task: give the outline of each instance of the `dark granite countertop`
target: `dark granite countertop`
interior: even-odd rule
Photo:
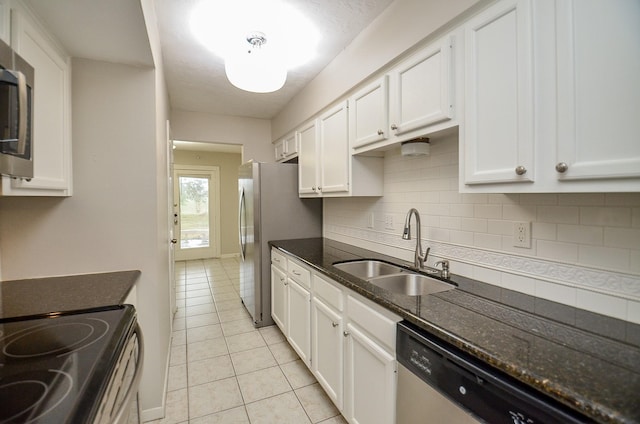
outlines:
[[[122,304],[141,274],[139,270],[113,272],[20,280],[0,281],[0,319],[83,309]]]
[[[408,296],[392,293],[350,275],[331,265],[335,262],[363,258],[375,258],[405,265],[409,263],[361,248],[323,238],[274,241],[270,244],[296,257],[306,264],[336,281],[396,313],[406,320],[498,369],[600,423],[640,423],[640,326],[490,285],[453,274],[450,279],[458,285],[457,289],[425,296]]]

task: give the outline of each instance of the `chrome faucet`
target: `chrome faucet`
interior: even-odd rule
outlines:
[[[427,248],[426,252],[423,254],[421,243],[421,225],[419,212],[415,208],[411,208],[408,212],[405,221],[403,233],[402,238],[405,240],[411,240],[411,229],[410,222],[412,214],[415,215],[417,228],[416,233],[416,245],[414,259],[414,267],[418,269],[423,268],[429,254],[430,248]]]

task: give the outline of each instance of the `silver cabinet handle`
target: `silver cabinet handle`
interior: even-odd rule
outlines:
[[[171,239],[170,242],[173,244],[177,244],[177,239],[173,238],[175,239]]]
[[[332,323],[332,327],[334,327],[334,328],[338,326],[340,324],[333,322]]]
[[[377,131],[378,136],[379,135],[384,135],[384,131],[380,129]]]
[[[527,169],[523,166],[517,166],[515,169],[515,173],[518,175],[524,175],[527,171]]]
[[[285,278],[284,277],[280,277],[280,281],[284,283],[285,283]]]
[[[344,337],[346,337],[350,335],[350,332],[346,331],[344,331],[343,334]]]
[[[390,128],[393,130],[397,130],[398,128],[399,127],[395,124],[391,124]]]
[[[292,270],[292,273],[297,276],[300,276],[301,274],[295,270]]]
[[[556,171],[560,173],[565,173],[568,169],[568,165],[564,162],[559,162],[555,167]]]

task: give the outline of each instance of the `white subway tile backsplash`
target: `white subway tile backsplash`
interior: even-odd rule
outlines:
[[[462,231],[450,230],[450,242],[458,245],[469,246],[473,246],[474,242],[474,233],[469,231]]]
[[[577,291],[576,288],[544,281],[536,280],[535,296],[571,306],[576,306]]]
[[[514,232],[514,223],[511,221],[496,220],[488,219],[488,233],[491,234],[500,235],[513,236]]]
[[[623,271],[627,271],[630,265],[629,261],[630,255],[629,251],[624,249],[611,248],[607,247],[579,245],[579,258],[578,262],[582,264],[610,269],[614,269]]]
[[[488,194],[478,193],[480,194],[470,193],[462,193],[462,199],[463,203],[480,204],[487,204],[488,202]]]
[[[629,206],[640,207],[640,193],[605,193],[605,204],[608,206]]]
[[[488,202],[491,204],[498,204],[502,205],[507,204],[519,204],[520,200],[520,194],[488,194]]]
[[[488,219],[468,218],[461,218],[460,222],[461,224],[460,228],[465,231],[469,231],[482,233],[486,233],[488,228]]]
[[[474,246],[481,248],[491,249],[496,250],[500,250],[502,246],[502,238],[500,235],[496,235],[481,233],[474,233]]]
[[[502,205],[498,205],[486,204],[485,205],[479,204],[474,204],[474,217],[478,218],[482,218],[501,219],[502,217]]]
[[[627,318],[627,301],[624,299],[614,297],[591,291],[581,289],[577,289],[577,296],[576,307],[624,320]]]
[[[602,246],[604,239],[604,232],[602,227],[589,226],[583,225],[579,225],[557,224],[557,240],[563,242],[568,242],[580,244],[598,245]]]
[[[630,227],[632,222],[631,208],[619,207],[610,207],[606,208],[602,207],[580,207],[580,224],[587,225],[613,226],[618,227]]]
[[[444,216],[440,218],[440,226],[447,229],[459,230],[461,228],[460,219],[459,217],[448,216]]]
[[[640,228],[640,208],[633,208],[632,211],[632,227],[635,228]]]
[[[577,224],[579,223],[579,213],[580,209],[578,207],[558,206],[537,206],[537,221],[541,222],[552,223]]]
[[[538,255],[540,257],[562,262],[576,263],[578,260],[578,245],[575,244],[558,242],[542,240],[538,240],[536,244]]]
[[[536,283],[535,279],[515,274],[502,272],[502,287],[508,289],[535,296]]]
[[[604,245],[608,247],[614,247],[640,250],[640,229],[618,228],[609,227],[604,229]]]
[[[532,238],[536,239],[545,240],[557,240],[557,224],[544,223],[532,222]]]
[[[547,205],[549,206],[554,205],[558,205],[558,194],[546,194],[522,194],[520,200],[520,204],[527,205],[538,205],[536,206]]]
[[[479,266],[474,266],[473,271],[472,278],[492,285],[501,286],[502,282],[502,273],[496,270]]]
[[[605,197],[604,193],[565,193],[563,194],[559,194],[558,200],[559,205],[588,206],[605,206]]]
[[[466,217],[470,218],[474,216],[474,205],[472,204],[458,204],[460,205],[455,205],[455,207],[451,208],[451,215],[453,216],[462,217]]]
[[[640,251],[636,250],[632,250],[634,251],[630,251],[630,265],[629,272],[636,274],[640,274]]]
[[[537,207],[534,205],[513,205],[509,204],[507,205],[503,205],[503,219],[507,220],[516,221],[535,221],[536,219]]]

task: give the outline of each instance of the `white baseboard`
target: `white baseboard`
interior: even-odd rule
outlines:
[[[161,406],[142,410],[140,410],[140,422],[146,422],[164,418],[166,413],[166,400],[167,394],[169,373],[170,357],[170,347],[167,356],[165,378],[163,386],[163,392]],[[169,347],[172,345],[173,332],[170,338]]]

